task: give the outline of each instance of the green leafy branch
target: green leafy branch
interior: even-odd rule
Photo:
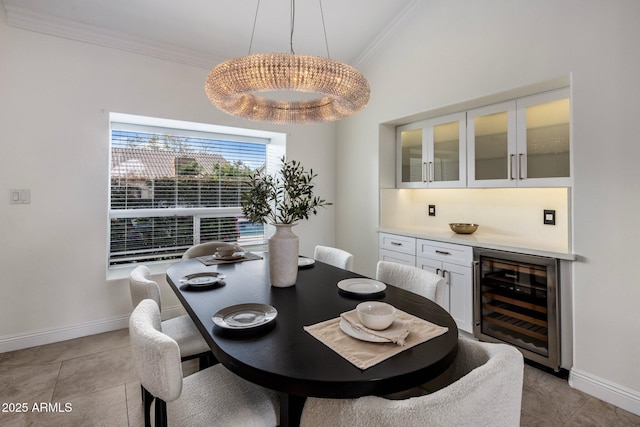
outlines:
[[[248,190],[243,194],[242,207],[243,214],[250,222],[259,223],[277,223],[290,224],[303,219],[308,219],[310,214],[317,215],[319,207],[325,207],[333,204],[313,194],[313,179],[317,176],[311,169],[307,172],[299,162],[294,160],[287,162],[284,156],[279,176],[268,175],[263,171],[259,171],[253,174],[248,184]]]

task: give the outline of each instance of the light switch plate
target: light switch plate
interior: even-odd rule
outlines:
[[[30,204],[30,189],[26,189],[14,190],[13,188],[10,192],[10,204]]]
[[[544,219],[543,223],[547,225],[555,225],[555,217],[556,211],[554,210],[544,210]]]
[[[435,205],[428,205],[428,215],[431,216],[436,216],[436,209]]]

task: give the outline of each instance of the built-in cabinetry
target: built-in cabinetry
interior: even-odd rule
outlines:
[[[520,98],[467,111],[412,123],[397,127],[396,151],[396,187],[401,188],[505,187],[548,187],[571,186],[570,101],[568,87]]]
[[[431,271],[446,278],[446,284],[442,306],[449,312],[456,322],[459,329],[472,333],[473,329],[472,321],[473,307],[472,289],[473,283],[473,274],[472,270],[473,252],[472,248],[468,246],[446,243],[386,233],[379,233],[379,260],[395,262],[414,266]]]
[[[416,266],[422,269],[431,271],[442,276],[446,279],[445,306],[456,322],[459,329],[472,333],[473,329],[473,273],[472,269],[473,261],[473,247],[421,239],[416,240]]]
[[[468,170],[468,187],[523,187],[570,186],[570,106],[568,89],[547,92],[476,109],[467,112]]]
[[[397,128],[396,180],[398,188],[449,188],[466,186],[466,116],[463,112],[412,123]]]

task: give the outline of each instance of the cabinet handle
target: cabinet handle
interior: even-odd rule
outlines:
[[[509,168],[509,179],[512,180],[514,179],[514,175],[513,171],[514,169],[514,165],[515,155],[513,154],[510,155]]]
[[[429,182],[433,182],[435,179],[435,175],[434,166],[433,162],[429,162]]]
[[[441,274],[442,272],[443,271],[439,268],[436,269],[436,274],[440,276],[445,277]]]
[[[449,275],[449,271],[445,270],[442,270],[442,277],[446,279],[447,284],[449,284],[449,281],[447,277]]]
[[[396,242],[391,242],[391,245],[398,246],[402,246],[402,243]]]
[[[436,250],[434,251],[438,254],[445,255],[451,255],[451,253],[447,251]]]
[[[422,167],[422,180],[423,182],[427,182],[428,178],[427,171],[427,162],[423,162]]]
[[[479,261],[474,261],[472,264],[472,274],[473,278],[472,282],[473,286],[473,311],[474,327],[474,336],[477,328],[479,330],[481,323],[481,303],[480,286],[479,265]]]
[[[525,170],[523,174],[523,158],[524,154],[520,152],[518,162],[519,179],[521,179],[521,180],[526,178],[526,172]]]

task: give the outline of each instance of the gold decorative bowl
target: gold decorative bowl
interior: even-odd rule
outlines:
[[[479,225],[478,224],[460,223],[450,223],[449,225],[452,231],[459,234],[471,234],[476,231]]]

